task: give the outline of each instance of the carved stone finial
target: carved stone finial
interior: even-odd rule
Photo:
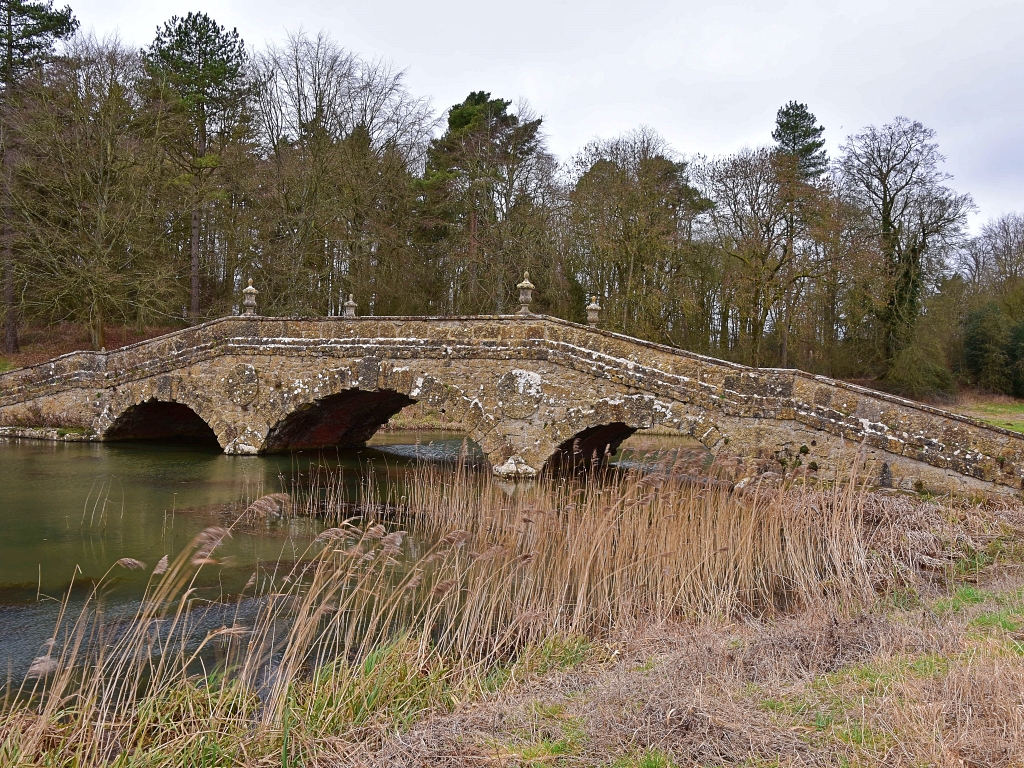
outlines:
[[[522,282],[518,284],[520,308],[517,314],[524,315],[528,315],[532,314],[530,310],[529,306],[532,301],[532,292],[536,287],[530,282],[528,270],[526,271]]]
[[[596,328],[599,324],[601,307],[598,302],[598,297],[595,295],[591,295],[591,303],[586,307],[588,324],[592,328]]]
[[[357,317],[356,311],[358,305],[354,300],[354,295],[350,293],[348,299],[344,304],[344,317],[349,318],[353,318]]]
[[[258,292],[253,286],[253,281],[250,277],[248,285],[242,292],[244,297],[242,302],[243,306],[243,316],[252,317],[256,315],[256,299]]]

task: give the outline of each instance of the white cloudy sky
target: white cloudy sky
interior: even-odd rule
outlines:
[[[824,125],[833,152],[849,132],[905,114],[935,129],[957,188],[971,192],[980,207],[976,223],[1024,205],[1024,0],[905,0],[783,1],[521,0],[506,3],[396,0],[206,0],[201,5],[182,0],[58,0],[58,5],[70,2],[84,29],[103,35],[116,31],[126,42],[149,43],[158,24],[172,15],[202,9],[227,27],[236,27],[250,46],[283,38],[288,30],[327,31],[349,49],[368,57],[383,57],[405,71],[412,91],[430,96],[438,112],[463,99],[470,90],[486,90],[504,98],[525,99],[543,116],[552,148],[564,158],[593,138],[612,136],[644,123],[658,129],[682,154],[715,154],[768,142],[777,108],[791,98],[806,102]]]

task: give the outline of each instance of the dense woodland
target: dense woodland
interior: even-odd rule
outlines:
[[[791,101],[779,110],[775,130],[762,145],[722,157],[682,156],[649,127],[590,143],[571,158],[556,158],[548,148],[542,116],[483,90],[439,115],[425,96],[409,92],[399,69],[355,54],[326,34],[292,33],[283,44],[254,49],[203,13],[171,18],[144,48],[79,33],[72,11],[28,0],[0,0],[3,79],[0,106],[4,346],[13,353],[23,327],[74,321],[89,329],[94,348],[105,346],[105,327],[183,325],[238,311],[243,284],[252,277],[260,291],[261,314],[335,315],[352,292],[363,314],[466,314],[511,312],[524,269],[538,288],[535,310],[580,322],[590,295],[598,295],[608,329],[744,363],[799,368],[843,378],[876,379],[876,385],[916,396],[950,393],[963,384],[1024,395],[1024,214],[1005,215],[968,236],[972,197],[954,188],[932,129],[903,116],[845,137],[835,158],[824,153],[824,131],[806,105]]]

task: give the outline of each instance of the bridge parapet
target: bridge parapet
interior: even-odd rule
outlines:
[[[80,352],[0,375],[0,433],[103,440],[199,434],[204,424],[226,452],[241,454],[360,443],[399,409],[413,402],[425,403],[478,442],[498,473],[523,476],[567,462],[585,461],[614,447],[636,429],[658,426],[692,436],[713,451],[778,463],[778,467],[803,464],[822,477],[836,470],[855,447],[865,450],[869,469],[878,479],[907,487],[1017,493],[1024,483],[1024,436],[901,398],[794,370],[754,369],[548,317],[517,315],[480,317],[225,318],[106,353]]]

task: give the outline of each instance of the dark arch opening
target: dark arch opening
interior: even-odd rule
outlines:
[[[637,430],[622,422],[612,422],[591,427],[583,430],[573,437],[561,443],[545,464],[545,471],[555,474],[586,470],[604,464],[617,451],[620,444]]]
[[[270,430],[266,442],[266,452],[280,452],[331,447],[362,447],[371,436],[394,415],[415,401],[405,395],[391,390],[365,391],[352,389],[324,398],[297,410],[283,419]]]
[[[216,435],[210,426],[189,407],[180,403],[152,400],[127,408],[104,433],[104,440],[111,441],[146,440],[152,441],[165,440],[186,441],[213,447],[219,445]]]

